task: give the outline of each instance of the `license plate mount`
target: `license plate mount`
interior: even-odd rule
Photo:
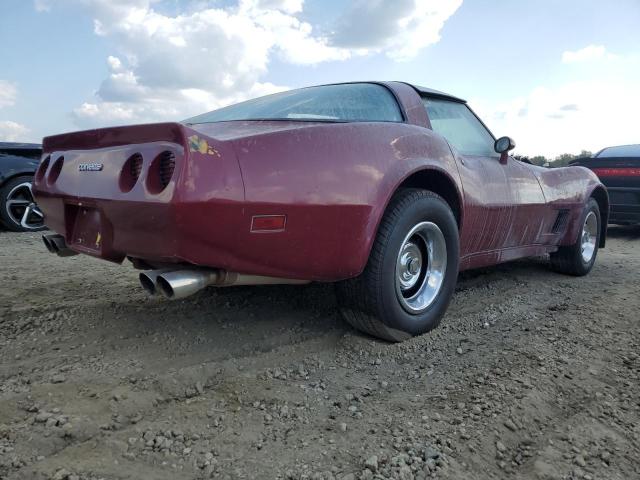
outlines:
[[[103,225],[101,212],[96,208],[81,206],[75,206],[73,225],[70,244],[75,249],[80,250],[93,255],[101,255],[103,244]]]

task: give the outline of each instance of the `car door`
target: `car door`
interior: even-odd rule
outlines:
[[[463,186],[465,199],[465,213],[461,231],[461,258],[467,257],[486,252],[496,252],[496,261],[500,260],[502,250],[536,243],[542,228],[542,222],[530,215],[545,204],[544,196],[536,176],[517,160],[507,157],[501,161],[501,156],[494,151],[495,138],[465,103],[439,98],[423,97],[432,129],[446,138],[456,159]]]

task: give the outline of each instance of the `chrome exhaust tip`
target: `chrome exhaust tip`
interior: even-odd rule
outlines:
[[[142,287],[148,294],[152,296],[158,293],[158,279],[160,275],[173,271],[172,269],[158,269],[156,270],[152,270],[146,271],[139,273],[139,281]]]
[[[141,272],[139,275],[139,280],[142,287],[150,296],[156,295],[156,283],[157,275],[154,270],[149,272]]]
[[[208,286],[216,283],[220,277],[219,271],[215,270],[177,270],[158,275],[157,280],[157,288],[167,299],[179,299],[187,297],[194,294]]]
[[[234,272],[229,272],[221,270],[195,269],[193,270],[177,270],[159,274],[156,278],[155,287],[155,291],[160,293],[168,299],[181,299],[192,295],[209,286],[223,287],[237,285],[301,284],[310,283],[306,280],[289,279],[242,274]]]
[[[44,244],[48,251],[53,254],[57,254],[57,249],[55,245],[48,237],[52,236],[50,235],[43,235],[42,238]]]
[[[42,236],[44,244],[49,252],[56,254],[61,257],[67,257],[77,255],[79,253],[67,247],[66,242],[64,236],[57,234],[52,235],[44,235]]]

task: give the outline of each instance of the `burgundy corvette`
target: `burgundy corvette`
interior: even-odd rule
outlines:
[[[546,169],[519,162],[507,154],[515,146],[509,137],[495,138],[463,100],[440,92],[400,82],[369,82],[319,86],[270,95],[207,113],[181,122],[99,129],[44,138],[44,156],[35,178],[35,192],[48,226],[58,234],[43,237],[49,250],[62,256],[82,253],[120,263],[127,257],[139,270],[144,289],[171,298],[182,298],[210,285],[219,286],[278,283],[337,282],[337,295],[345,318],[358,329],[395,342],[427,331],[439,324],[453,293],[459,271],[535,255],[550,254],[552,268],[570,275],[586,275],[593,266],[598,248],[604,246],[608,212],[608,193],[594,173],[583,167]]]

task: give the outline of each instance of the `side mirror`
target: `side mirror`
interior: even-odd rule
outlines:
[[[509,151],[515,149],[515,143],[509,136],[504,136],[497,139],[494,144],[494,150],[501,155],[500,160],[501,163],[506,163],[507,161]]]
[[[504,136],[497,139],[494,144],[494,150],[498,153],[503,154],[515,148],[515,143],[509,136]]]

